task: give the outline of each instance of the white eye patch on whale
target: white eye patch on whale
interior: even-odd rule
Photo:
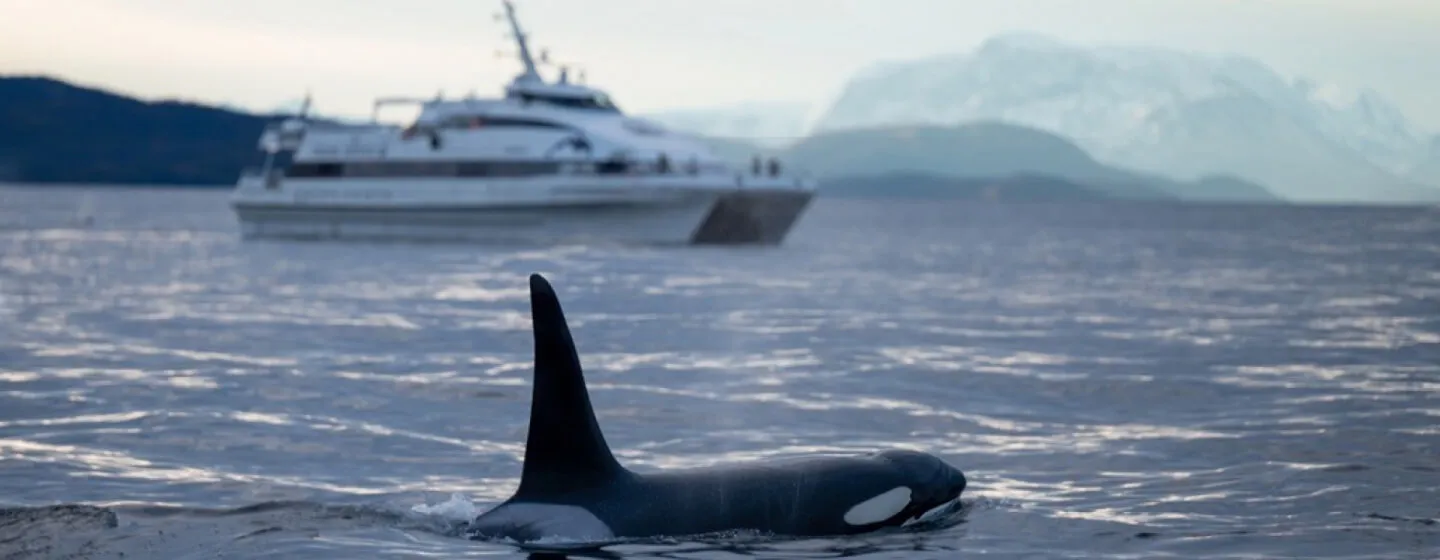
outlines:
[[[539,275],[529,277],[534,341],[534,386],[520,486],[508,500],[473,520],[468,529],[472,538],[531,542],[545,539],[596,542],[620,538],[671,537],[747,530],[786,536],[839,536],[908,525],[956,502],[967,484],[963,473],[934,455],[899,449],[844,456],[820,455],[688,469],[638,473],[621,466],[610,450],[591,408],[578,353],[553,287]]]

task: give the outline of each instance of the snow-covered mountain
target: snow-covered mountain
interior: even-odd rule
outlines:
[[[1290,81],[1256,60],[1235,56],[1209,56],[1156,48],[1076,46],[1027,32],[996,36],[971,53],[875,65],[855,76],[809,132],[897,124],[953,124],[982,120],[1001,120],[1035,127],[1072,138],[1100,160],[1188,180],[1212,173],[1231,173],[1261,183],[1289,199],[1321,201],[1383,201],[1440,199],[1440,189],[1426,189],[1400,177],[1424,162],[1430,151],[1428,139],[1411,125],[1400,111],[1373,92],[1348,94],[1304,80]]]

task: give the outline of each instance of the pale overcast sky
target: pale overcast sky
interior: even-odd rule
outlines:
[[[822,102],[832,96],[852,72],[873,62],[969,50],[994,33],[1018,30],[1036,31],[1070,41],[1145,44],[1254,56],[1286,75],[1378,90],[1429,132],[1440,132],[1440,62],[1440,0],[516,0],[523,22],[537,44],[550,48],[553,59],[583,63],[592,84],[607,89],[629,111],[724,104],[749,100]],[[334,114],[366,114],[375,96],[476,92],[493,95],[518,69],[513,59],[495,57],[496,50],[511,48],[493,14],[501,9],[497,0],[0,0],[0,73],[43,73],[148,97],[167,96],[267,109],[313,90],[318,111]]]

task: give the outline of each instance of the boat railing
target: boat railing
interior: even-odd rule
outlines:
[[[736,188],[758,187],[773,188],[791,186],[798,189],[805,189],[811,183],[809,174],[781,174],[778,168],[772,167],[769,173],[756,173],[721,163],[707,163],[689,162],[678,167],[657,161],[639,161],[632,159],[617,159],[603,160],[562,158],[549,160],[560,167],[555,170],[564,175],[577,176],[671,177],[713,178],[727,176],[732,179]],[[260,183],[267,189],[278,189],[288,172],[282,167],[264,167],[246,166],[241,171],[241,180],[247,183]]]
[[[629,160],[628,164],[635,174],[646,175],[707,175],[730,174],[735,180],[738,188],[760,183],[768,188],[790,183],[797,188],[803,188],[809,183],[811,178],[809,173],[791,171],[786,173],[780,160],[774,157],[764,160],[756,156],[748,173],[725,164],[699,164],[692,160],[688,160],[677,166],[662,156],[652,160],[644,161]]]
[[[753,168],[749,172],[721,163],[699,163],[693,160],[686,160],[678,165],[663,157],[648,160],[624,159],[594,160],[589,159],[559,160],[567,173],[573,175],[621,175],[635,177],[703,177],[730,176],[738,189],[750,186],[763,186],[769,188],[788,185],[804,189],[811,181],[808,173],[783,173],[778,163],[762,169],[757,174]]]

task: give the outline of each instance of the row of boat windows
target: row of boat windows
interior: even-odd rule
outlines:
[[[564,130],[566,127],[547,121],[535,119],[504,117],[486,117],[466,115],[458,115],[444,119],[440,124],[439,128],[491,128],[498,127],[521,128],[534,128]]]
[[[544,161],[507,161],[489,162],[394,161],[390,162],[326,163],[297,163],[290,166],[285,174],[290,177],[303,178],[376,177],[523,177],[559,173],[561,163]]]

